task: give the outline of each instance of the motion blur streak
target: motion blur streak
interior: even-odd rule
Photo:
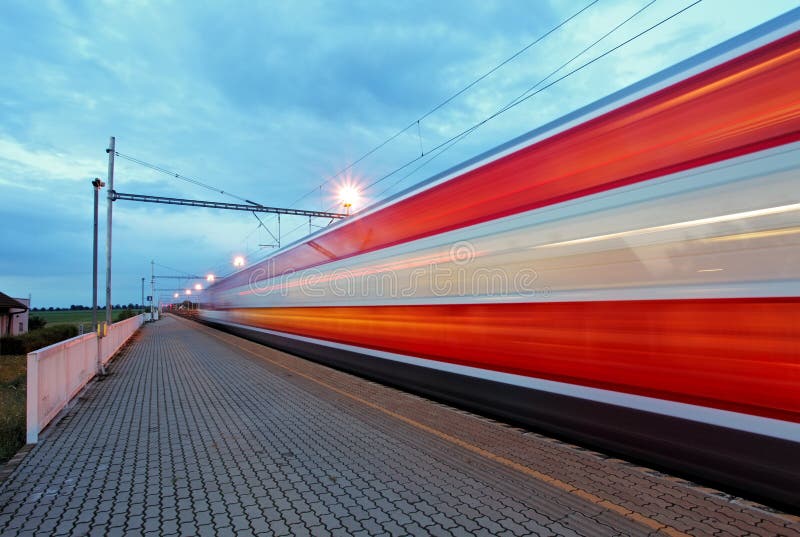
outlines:
[[[482,368],[674,400],[800,422],[800,390],[791,389],[797,386],[797,340],[800,299],[734,299],[590,302],[533,304],[479,304],[432,306],[383,306],[249,309],[236,311],[229,319],[233,322],[348,344]]]
[[[274,257],[274,273],[301,269],[364,252],[644,180],[798,140],[800,136],[800,31],[766,46],[520,150],[452,179],[438,188],[425,190],[407,199],[342,225],[309,242]],[[246,275],[227,279],[223,286],[247,284]]]
[[[483,156],[281,250],[264,261],[211,285],[201,317],[207,322],[300,355],[669,468],[771,502],[800,508],[800,285],[800,8],[497,149],[493,155]]]
[[[567,245],[637,235],[645,233],[650,233],[697,226],[708,224],[733,221],[800,210],[800,204],[789,205],[726,215],[682,222],[660,226],[644,228],[621,232],[611,234],[601,235],[542,245],[538,247],[550,247]],[[777,232],[771,232],[772,236]]]

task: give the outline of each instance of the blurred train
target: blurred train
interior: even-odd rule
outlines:
[[[205,321],[287,351],[499,417],[615,452],[784,506],[800,507],[800,8],[521,137],[280,250],[265,260],[213,284],[202,317]]]

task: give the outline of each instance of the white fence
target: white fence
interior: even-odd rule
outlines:
[[[83,388],[97,374],[98,364],[98,353],[103,364],[107,363],[111,358],[144,322],[144,315],[139,315],[108,326],[108,335],[98,340],[96,333],[81,335],[32,352],[27,355],[27,443],[34,443],[38,442],[38,434]]]

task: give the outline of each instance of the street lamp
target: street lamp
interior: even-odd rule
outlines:
[[[206,277],[206,281],[209,282],[213,282],[215,281],[215,277],[214,274],[208,274]]]
[[[339,190],[339,198],[348,216],[350,215],[350,211],[353,204],[358,202],[360,195],[359,189],[353,185],[343,185]]]
[[[199,284],[195,284],[194,289],[198,291],[202,290],[202,285],[198,283]]]
[[[234,268],[235,267],[243,267],[245,263],[245,260],[243,256],[236,256],[233,261]]]
[[[92,321],[93,331],[97,332],[97,287],[98,245],[98,214],[99,190],[106,184],[98,178],[92,181],[94,196],[94,217],[93,240],[93,283],[92,294],[93,298],[92,315]]]
[[[92,297],[93,295],[92,318],[93,329],[97,336],[97,359],[96,366],[98,374],[105,375],[105,369],[102,362],[101,355],[101,348],[100,335],[97,330],[97,276],[98,254],[98,214],[99,190],[106,185],[101,179],[95,178],[92,183],[94,194],[93,243],[93,282]],[[110,293],[107,293],[107,303],[106,305],[108,314],[107,325],[110,324],[110,310],[108,310],[110,302]]]
[[[176,299],[179,297],[179,293],[174,293],[173,298],[177,298]]]

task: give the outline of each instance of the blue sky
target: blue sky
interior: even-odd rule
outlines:
[[[108,136],[117,136],[117,150],[267,205],[326,210],[336,203],[334,173],[590,2],[547,1],[327,2],[161,2],[133,1],[3,2],[0,13],[0,216],[3,226],[0,260],[0,291],[16,296],[32,295],[34,307],[91,303],[92,177],[106,177]],[[676,18],[489,123],[406,179],[390,178],[364,194],[370,203],[638,80],[793,8],[796,1],[704,0]],[[230,273],[232,256],[243,253],[250,263],[270,253],[271,238],[251,214],[119,202],[115,204],[113,302],[139,302],[141,277],[150,275],[150,261],[190,273]],[[429,148],[483,119],[646,4],[650,0],[601,0],[577,18],[420,123],[350,171],[353,180],[368,183],[418,155],[421,146]],[[118,159],[115,186],[118,191],[225,201],[234,200]],[[577,66],[692,2],[659,0],[572,64]],[[309,232],[306,218],[282,217],[282,241],[285,245]],[[261,217],[273,233],[278,233],[274,217]],[[179,282],[164,280],[160,287],[172,287]],[[159,266],[157,274],[177,274]],[[104,202],[100,227],[104,237]],[[101,259],[101,298],[104,266]]]

